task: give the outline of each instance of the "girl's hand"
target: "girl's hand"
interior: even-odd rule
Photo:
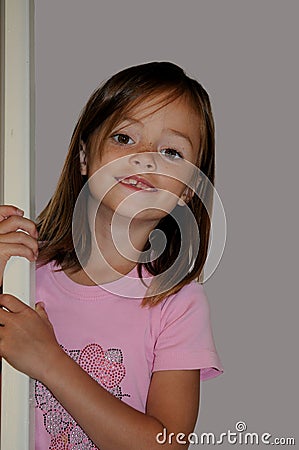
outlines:
[[[35,379],[42,381],[47,373],[54,365],[57,357],[63,351],[57,342],[52,326],[42,304],[36,304],[36,311],[31,308],[12,295],[6,294],[2,294],[0,298],[0,356],[4,357],[13,367]]]
[[[28,219],[22,217],[24,213],[16,207],[11,205],[1,205],[0,208],[0,286],[2,285],[4,269],[11,256],[17,256],[24,257],[31,262],[36,261],[38,254],[38,243],[37,241],[38,235],[35,223]]]

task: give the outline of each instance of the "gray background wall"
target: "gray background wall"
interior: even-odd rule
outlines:
[[[76,120],[89,95],[101,81],[122,68],[151,60],[170,60],[184,67],[188,73],[201,81],[211,95],[217,127],[217,188],[224,204],[228,225],[226,248],[220,265],[206,286],[211,307],[214,335],[226,374],[202,384],[201,412],[196,432],[209,431],[219,434],[235,427],[236,421],[245,420],[248,432],[269,432],[274,436],[296,436],[298,413],[297,379],[298,367],[297,331],[298,303],[297,281],[298,277],[298,199],[298,52],[298,5],[296,1],[254,0],[199,1],[157,0],[146,1],[36,0],[36,116],[37,180],[36,194],[37,212],[45,205],[54,189],[65,157],[70,136]]]

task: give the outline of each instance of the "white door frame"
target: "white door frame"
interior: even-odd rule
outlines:
[[[27,218],[35,219],[35,205],[34,122],[34,17],[34,0],[1,0],[2,23],[3,29],[1,34],[4,39],[4,56],[2,60],[2,98],[1,102],[2,116],[2,143],[5,151],[2,157],[2,171],[1,175],[3,190],[3,203],[15,205],[24,210]],[[33,382],[26,376],[18,372],[3,360],[2,367],[1,450],[34,450],[34,427]],[[8,263],[5,271],[3,291],[16,296],[28,304],[34,304],[34,265],[23,258],[12,258]]]

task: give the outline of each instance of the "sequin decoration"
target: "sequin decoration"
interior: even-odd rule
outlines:
[[[50,450],[98,450],[93,443],[70,415],[59,403],[47,388],[37,380],[35,386],[35,393],[36,407],[42,411],[43,415],[45,429],[51,438]],[[123,364],[123,355],[121,350],[113,348],[104,351],[100,345],[94,343],[88,345],[82,350],[68,350],[62,347],[64,351],[82,367],[88,374],[113,395],[121,400],[125,396],[131,396],[128,394],[123,394],[120,384],[124,378],[126,373],[125,367]]]

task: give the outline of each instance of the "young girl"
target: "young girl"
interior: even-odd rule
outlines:
[[[12,256],[21,256],[37,262],[36,279],[36,307],[35,311],[10,294],[1,295],[0,322],[0,354],[13,366],[36,380],[36,450],[83,449],[142,450],[160,448],[163,435],[166,448],[186,448],[179,433],[189,434],[194,428],[198,413],[200,381],[218,375],[223,370],[214,345],[209,318],[209,309],[202,285],[197,281],[201,276],[208,249],[210,222],[208,211],[212,204],[212,195],[207,186],[214,181],[214,126],[208,95],[198,82],[186,76],[182,69],[171,63],[155,62],[127,68],[115,75],[93,93],[82,113],[73,133],[69,150],[56,191],[46,207],[39,216],[36,225],[14,206],[0,206],[0,281],[7,261]]]

